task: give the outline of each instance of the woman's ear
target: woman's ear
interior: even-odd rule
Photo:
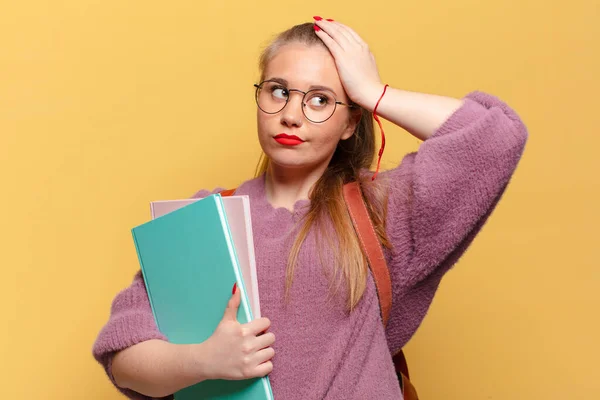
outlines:
[[[361,120],[362,114],[362,110],[359,106],[354,106],[357,108],[352,109],[351,114],[348,121],[348,124],[342,135],[341,140],[346,140],[350,138],[355,132],[357,127]]]

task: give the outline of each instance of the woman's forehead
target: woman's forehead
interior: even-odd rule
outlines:
[[[323,85],[331,87],[339,91],[342,87],[336,67],[335,62],[330,52],[322,46],[309,45],[298,43],[291,43],[281,47],[267,65],[265,71],[265,79],[280,78],[288,82],[290,87],[301,89],[314,85]]]

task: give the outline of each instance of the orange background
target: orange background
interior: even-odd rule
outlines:
[[[129,228],[148,220],[150,200],[187,197],[200,188],[232,187],[251,176],[260,152],[256,137],[253,92],[259,51],[275,33],[318,14],[349,24],[371,44],[383,79],[394,87],[459,97],[477,88],[502,97],[521,114],[531,133],[525,155],[502,202],[470,250],[444,281],[428,317],[406,350],[414,380],[423,400],[545,399],[600,399],[600,323],[598,319],[600,277],[598,257],[599,149],[600,37],[598,1],[588,0],[556,3],[533,0],[483,3],[475,0],[365,3],[356,0],[284,2],[137,2],[77,0],[50,2],[27,0],[2,4],[0,19],[0,138],[2,278],[0,290],[2,313],[0,376],[5,399],[120,399],[91,355],[91,345],[108,315],[112,297],[130,281],[138,266]],[[389,168],[419,144],[406,133],[384,122],[388,139],[385,163]]]

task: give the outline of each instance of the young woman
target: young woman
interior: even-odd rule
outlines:
[[[402,399],[390,352],[401,348],[416,331],[428,309],[442,276],[466,249],[499,200],[521,156],[527,137],[526,128],[509,106],[489,95],[475,91],[461,100],[386,87],[380,79],[374,58],[367,45],[353,30],[336,21],[315,17],[315,23],[300,24],[280,34],[263,53],[260,62],[261,79],[256,89],[258,138],[265,155],[259,175],[239,186],[236,193],[250,196],[262,313],[267,317],[242,325],[234,319],[241,298],[236,288],[219,326],[206,342],[190,345],[169,344],[156,327],[141,274],[114,299],[110,319],[100,333],[94,347],[95,358],[103,364],[112,382],[131,399],[161,398],[205,379],[242,379],[270,375],[275,399]],[[341,187],[352,180],[360,183],[391,273],[393,304],[387,329],[382,325],[376,289],[344,203]],[[399,166],[376,176],[368,170],[376,153],[372,113],[377,105],[376,113],[424,141],[417,153],[407,154]],[[206,196],[212,192],[200,191],[195,197]]]

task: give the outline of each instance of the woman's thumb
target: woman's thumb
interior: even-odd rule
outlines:
[[[228,302],[227,307],[225,311],[224,318],[225,319],[236,321],[237,319],[237,314],[238,310],[241,300],[241,296],[239,288],[237,287],[237,283],[235,283],[232,290],[232,296]]]

